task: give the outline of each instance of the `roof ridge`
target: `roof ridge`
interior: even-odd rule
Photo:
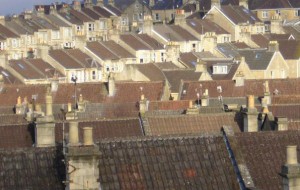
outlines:
[[[151,50],[154,50],[151,46],[139,37],[138,34],[133,34],[135,35],[131,34],[129,35],[131,35],[137,40],[147,47]]]
[[[62,49],[62,51],[66,54],[77,63],[84,68],[86,68],[86,66],[79,61],[70,54],[66,49]],[[80,51],[81,51],[81,50],[80,49]]]

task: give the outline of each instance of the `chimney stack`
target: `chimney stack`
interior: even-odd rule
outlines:
[[[148,101],[145,97],[143,93],[141,96],[141,98],[139,104],[139,108],[141,117],[144,117],[146,112],[148,111]]]
[[[279,50],[279,45],[277,41],[270,41],[269,44],[269,51],[274,52],[278,52]]]
[[[83,145],[85,146],[89,146],[94,145],[93,138],[93,128],[91,127],[84,127],[83,130]]]
[[[282,166],[281,172],[280,174],[283,178],[283,189],[286,190],[296,190],[300,189],[300,164],[298,163],[297,156],[297,146],[295,145],[291,145],[286,147],[286,153],[287,155],[286,164]]]
[[[175,19],[175,25],[182,25],[186,23],[185,12],[183,9],[178,9],[176,10]]]
[[[25,108],[22,104],[22,101],[20,95],[17,99],[17,103],[15,107],[15,113],[18,115],[24,115],[25,113]]]
[[[248,8],[248,0],[239,0],[239,6],[244,6],[247,10]]]
[[[36,118],[36,120],[35,125],[36,123],[35,130],[35,143],[36,147],[51,147],[55,146],[55,125],[54,118],[52,112],[52,98],[51,94],[47,94],[45,98],[46,98],[46,116],[41,116]],[[40,109],[38,105],[37,103],[36,108],[39,109]],[[41,111],[42,110],[38,111],[41,112]]]
[[[153,21],[152,16],[150,13],[149,15],[145,15],[144,17],[143,28],[143,33],[145,34],[152,35],[153,25]]]
[[[259,121],[258,120],[258,114],[257,110],[255,106],[255,100],[253,95],[249,95],[247,101],[247,110],[243,113],[244,115],[244,132],[257,132],[258,130]]]
[[[287,131],[288,129],[288,119],[285,117],[275,117],[275,119],[276,125],[275,130],[282,131]]]
[[[97,0],[97,1],[96,5],[102,7],[104,6],[104,1],[102,0]]]
[[[199,110],[198,107],[197,107],[193,105],[193,101],[191,99],[189,102],[189,107],[186,111],[187,116],[188,115],[199,114]]]
[[[99,189],[100,185],[99,174],[99,158],[101,154],[98,146],[93,143],[92,132],[92,127],[83,127],[83,146],[75,146],[78,145],[78,122],[70,122],[70,126],[73,126],[73,129],[69,129],[76,133],[73,137],[70,130],[70,142],[66,154],[67,169],[66,178],[69,183],[66,183],[66,189],[72,190],[73,189],[80,190],[87,189],[94,190]]]

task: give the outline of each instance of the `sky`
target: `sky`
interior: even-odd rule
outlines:
[[[63,0],[65,1],[59,0],[0,0],[0,15],[16,14],[20,14],[20,13],[25,11],[26,10],[32,10],[34,5],[43,4],[50,4],[56,2],[73,2],[70,0]]]

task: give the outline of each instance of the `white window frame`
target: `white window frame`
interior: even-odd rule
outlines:
[[[95,29],[95,24],[93,23],[88,23],[88,31],[94,31]]]
[[[267,11],[262,11],[262,18],[268,18],[269,16],[269,12]]]

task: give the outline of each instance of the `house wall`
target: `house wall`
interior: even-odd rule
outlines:
[[[253,10],[253,11],[257,16],[260,20],[265,21],[270,21],[274,16],[278,16],[277,12],[276,14],[276,9],[271,9],[266,10]],[[282,19],[293,20],[291,19],[295,19],[299,18],[295,15],[295,11],[298,9],[293,9],[294,8],[290,9],[277,9],[280,10],[280,15]],[[264,11],[266,11],[268,12],[268,16],[266,17],[263,16]]]
[[[300,72],[300,61],[299,59],[297,60],[286,60],[286,64],[287,63],[289,67],[289,71],[288,76],[290,78],[299,78]]]
[[[287,78],[289,73],[289,68],[286,62],[283,58],[280,52],[276,52],[267,69],[265,72],[265,79],[278,78],[276,79],[283,78]]]

